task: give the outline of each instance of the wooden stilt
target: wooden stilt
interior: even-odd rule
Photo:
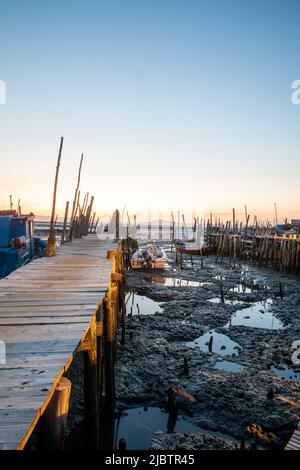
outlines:
[[[94,317],[91,323],[90,329],[88,333],[88,346],[84,353],[84,401],[85,409],[86,427],[88,435],[88,442],[91,448],[97,448],[98,444],[98,434],[99,432],[98,427],[99,423],[98,406],[98,389],[97,366],[97,329],[96,318]]]
[[[38,443],[38,448],[44,450],[62,450],[64,447],[65,436],[71,389],[71,382],[67,378],[62,377],[57,385],[51,400],[43,415],[41,416],[39,424]]]

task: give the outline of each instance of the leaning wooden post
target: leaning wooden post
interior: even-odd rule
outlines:
[[[55,179],[53,195],[52,211],[50,224],[50,228],[48,241],[48,245],[47,249],[46,256],[53,256],[55,255],[56,247],[56,241],[54,224],[55,220],[56,206],[57,187],[58,181],[59,171],[62,153],[63,143],[63,137],[61,137],[58,158],[57,162]]]
[[[96,214],[96,212],[94,212],[93,215],[90,226],[89,231],[89,233],[92,233],[93,232],[93,228]]]
[[[83,160],[83,154],[82,152],[81,156],[79,168],[78,173],[77,185],[75,191],[72,210],[69,227],[69,232],[68,236],[70,241],[72,239],[73,223],[74,220],[76,215],[75,213],[77,209],[78,199],[78,193],[80,184],[81,172]]]
[[[63,376],[56,387],[50,402],[42,416],[41,416],[38,428],[38,448],[44,450],[61,450],[64,448],[64,444],[67,421],[67,417],[69,408],[69,403],[71,391],[71,381]]]
[[[98,216],[93,232],[95,235],[97,231],[97,227],[100,219],[99,218]]]
[[[90,224],[91,214],[94,201],[94,196],[91,196],[90,204],[89,205],[87,209],[86,216],[84,231],[84,235],[88,235],[89,228]]]
[[[67,201],[66,204],[64,220],[62,233],[61,238],[61,243],[64,243],[66,236],[66,232],[67,222],[69,207],[69,201]]]

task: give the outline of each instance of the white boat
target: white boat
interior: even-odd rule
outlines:
[[[181,253],[193,255],[204,255],[208,254],[208,250],[205,243],[204,238],[204,229],[203,220],[199,221],[197,218],[196,222],[195,241],[179,240],[175,243],[176,251],[177,253]]]
[[[164,269],[165,265],[167,261],[167,257],[163,249],[153,247],[148,248],[140,249],[133,253],[130,261],[132,269]]]

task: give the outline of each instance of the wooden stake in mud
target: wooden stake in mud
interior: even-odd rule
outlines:
[[[233,209],[233,266],[235,269],[236,265],[236,228],[235,213],[235,209]]]
[[[58,157],[57,163],[55,179],[54,186],[53,196],[52,211],[50,223],[50,229],[48,241],[48,245],[47,249],[46,256],[54,256],[55,254],[56,249],[55,226],[56,200],[57,192],[57,188],[59,172],[60,165],[62,153],[63,143],[64,138],[62,136],[61,138]]]
[[[212,350],[213,340],[213,336],[214,335],[210,336],[208,344],[208,350],[211,354]]]
[[[224,304],[224,297],[223,284],[222,279],[221,277],[220,286],[220,293],[221,303]]]

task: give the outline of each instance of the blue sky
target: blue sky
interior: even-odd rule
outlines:
[[[98,213],[126,204],[131,211],[194,207],[218,213],[230,212],[233,206],[242,212],[245,203],[251,213],[272,214],[275,200],[281,216],[299,214],[297,192],[300,164],[300,106],[291,104],[291,82],[300,78],[299,44],[300,40],[300,1],[197,0],[107,1],[97,0],[75,1],[0,0],[0,79],[6,82],[8,104],[0,106],[0,207],[7,205],[9,193],[22,198],[24,208],[40,213],[50,212],[52,185],[60,135],[66,137],[59,190],[59,208],[63,210],[66,199],[72,199],[80,153],[85,153],[82,190],[95,193]]]

